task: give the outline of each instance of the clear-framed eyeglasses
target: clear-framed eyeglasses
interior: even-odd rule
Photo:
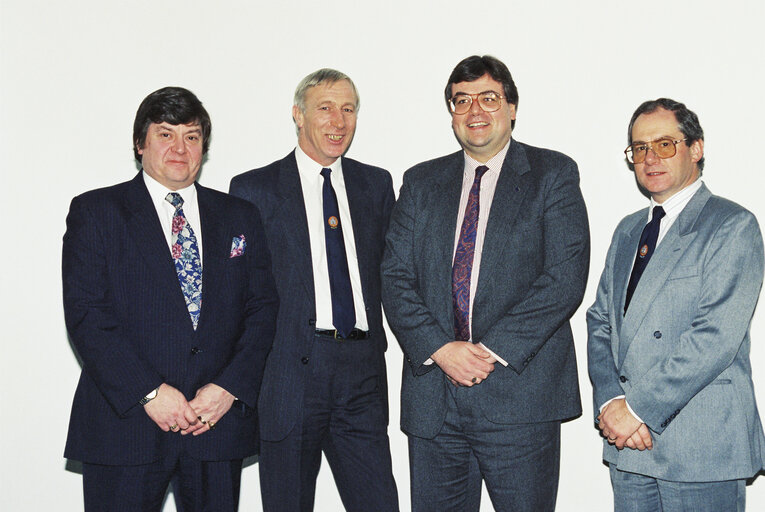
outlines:
[[[676,153],[676,144],[687,140],[687,138],[679,139],[674,139],[666,137],[649,142],[636,142],[627,147],[624,152],[629,162],[635,164],[643,163],[649,150],[652,150],[657,157],[664,159],[673,157]]]
[[[503,96],[493,91],[489,91],[476,94],[457,93],[449,100],[449,106],[452,113],[459,115],[467,113],[470,109],[473,101],[477,101],[482,110],[486,112],[494,112],[501,108]]]

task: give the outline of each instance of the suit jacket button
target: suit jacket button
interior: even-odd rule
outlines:
[[[624,383],[627,382],[628,379],[624,376],[623,375],[619,377],[620,382]]]
[[[191,354],[194,355],[196,355],[201,352],[201,351],[202,350],[197,347],[193,347],[191,350]]]
[[[302,364],[307,365],[309,361],[309,358],[307,357],[302,357],[301,360]]]
[[[308,325],[313,326],[316,324],[316,320],[311,318],[311,319],[308,320]]]
[[[653,333],[654,338],[659,339],[662,337],[662,333],[658,330]]]

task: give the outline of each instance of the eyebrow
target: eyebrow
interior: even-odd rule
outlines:
[[[486,94],[484,93],[488,93],[501,94],[496,91],[492,90],[486,90],[478,93],[472,94],[465,92],[456,92],[455,91],[454,96],[461,95],[469,95],[467,96]]]
[[[632,144],[643,144],[645,143],[658,141],[664,139],[668,139],[675,140],[677,136],[667,135],[663,135],[649,141],[638,140],[634,140],[633,139]],[[684,137],[682,134],[680,137]]]
[[[169,131],[173,131],[173,127],[180,125],[173,125],[169,123],[164,122],[160,124],[156,124],[158,130]],[[195,125],[183,134],[195,133],[200,134],[202,133],[201,127],[199,125]],[[187,126],[186,124],[182,126]]]

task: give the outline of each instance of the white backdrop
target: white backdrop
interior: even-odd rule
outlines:
[[[362,107],[351,157],[390,169],[397,189],[404,171],[415,163],[457,150],[441,95],[448,75],[458,61],[471,54],[493,53],[508,65],[521,92],[515,139],[565,152],[578,162],[591,223],[592,253],[589,286],[582,306],[573,319],[584,410],[583,417],[564,425],[558,511],[607,511],[612,509],[608,471],[600,462],[600,441],[592,425],[591,387],[586,374],[586,334],[584,311],[591,304],[612,231],[621,217],[646,205],[623,161],[628,118],[640,102],[664,95],[684,102],[697,113],[706,132],[707,162],[704,179],[713,192],[739,202],[765,221],[761,191],[765,183],[761,161],[765,46],[761,34],[765,8],[761,1],[687,1],[627,3],[591,0],[572,2],[452,1],[426,2],[391,0],[377,4],[339,0],[334,2],[156,1],[136,0],[132,2],[0,0],[0,149],[3,186],[0,191],[0,307],[3,329],[0,363],[0,510],[81,510],[81,475],[67,470],[62,456],[70,406],[80,369],[67,341],[62,311],[60,271],[61,242],[70,199],[80,192],[130,179],[136,171],[131,148],[132,121],[139,102],[149,93],[165,85],[181,85],[197,93],[213,119],[213,140],[200,182],[225,191],[232,176],[285,156],[296,144],[290,109],[294,87],[303,76],[320,67],[335,67],[350,75],[360,89]],[[391,407],[391,442],[402,510],[409,510],[408,467],[405,437],[398,428],[401,352],[393,338],[388,355]],[[761,407],[765,404],[765,310],[761,303],[752,326],[754,379]],[[317,511],[342,510],[326,462],[319,476]],[[240,509],[260,511],[257,465],[244,469]],[[765,502],[765,477],[748,487],[749,510],[759,510]],[[482,508],[492,510],[486,497]]]

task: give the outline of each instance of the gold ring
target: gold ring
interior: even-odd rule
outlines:
[[[198,416],[198,419],[203,425],[207,423],[205,420],[203,420],[201,416]]]
[[[168,428],[172,431],[173,431],[178,428],[178,425],[176,424],[173,425]]]
[[[211,421],[210,421],[206,424],[208,424],[210,430],[213,430],[216,426],[215,422]]]
[[[472,379],[472,383],[475,384],[477,381],[477,377],[473,377]]]

